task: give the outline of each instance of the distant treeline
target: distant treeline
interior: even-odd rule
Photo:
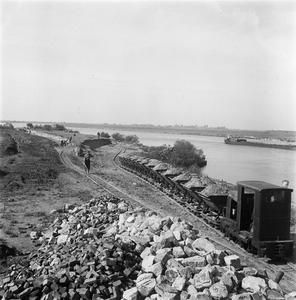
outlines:
[[[97,132],[98,138],[110,138],[112,137],[113,140],[117,142],[123,142],[129,144],[133,144],[140,145],[138,136],[136,135],[126,135],[119,133],[118,132],[113,134],[110,136],[107,132]]]
[[[149,124],[135,124],[131,125],[115,124],[109,124],[105,123],[101,124],[68,123],[64,124],[69,127],[94,128],[101,128],[105,130],[111,129],[121,131],[131,131],[152,132],[167,133],[181,135],[185,134],[188,135],[211,136],[224,137],[228,135],[245,136],[252,136],[261,139],[274,139],[284,141],[296,141],[296,131],[288,130],[258,130],[236,129],[229,129],[224,126],[216,127],[211,127],[206,125],[202,126],[194,125],[190,126],[176,125],[169,125],[165,126]]]
[[[29,129],[33,130],[37,130],[54,131],[60,131],[74,133],[79,133],[79,131],[75,130],[71,130],[66,128],[64,125],[60,124],[56,124],[52,125],[48,124],[40,125],[35,125],[32,123],[27,123],[26,125]]]

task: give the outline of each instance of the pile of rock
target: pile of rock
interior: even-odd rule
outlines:
[[[291,297],[284,294],[279,285],[254,269],[242,266],[238,257],[219,250],[188,223],[177,218],[168,217],[162,218],[155,213],[141,210],[133,210],[121,199],[101,197],[91,200],[88,204],[72,209],[66,214],[59,215],[48,231],[37,239],[41,245],[39,249],[30,254],[28,266],[12,265],[10,271],[0,284],[0,299],[28,299],[32,300],[71,299],[151,299],[219,299],[228,298],[250,300],[265,299],[279,300]]]

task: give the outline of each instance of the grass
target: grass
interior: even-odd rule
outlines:
[[[43,211],[34,211],[36,212],[31,212],[25,213],[25,215],[23,216],[28,217],[43,217],[47,216],[47,213]]]
[[[86,190],[84,191],[80,191],[76,193],[72,196],[79,198],[81,201],[85,202],[83,201],[88,201],[93,198],[93,197],[92,193]]]

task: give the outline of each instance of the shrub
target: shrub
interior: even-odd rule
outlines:
[[[50,131],[54,128],[50,125],[48,124],[46,124],[42,126],[43,130]]]
[[[115,141],[122,142],[125,140],[125,136],[124,135],[117,132],[117,133],[112,134],[112,137]]]
[[[207,162],[204,154],[202,149],[197,149],[193,144],[188,141],[184,140],[177,140],[174,145],[170,159],[170,162],[178,167],[183,167],[188,168],[192,166],[202,167],[206,166]]]
[[[60,131],[66,131],[67,130],[64,125],[59,124],[55,124],[54,127],[55,130]]]
[[[173,147],[165,145],[160,146],[156,147],[147,147],[143,148],[144,155],[149,158],[157,159],[175,166],[182,168],[188,172],[195,173],[199,174],[201,170],[207,163],[206,158],[204,154],[202,149],[197,149],[194,145],[187,141],[183,140],[177,140]]]
[[[127,135],[125,138],[125,142],[129,144],[137,144],[139,143],[139,139],[137,135]]]
[[[166,163],[169,163],[172,151],[172,147],[164,145],[160,146],[157,147],[153,146],[143,150],[147,152],[147,157],[160,160]]]

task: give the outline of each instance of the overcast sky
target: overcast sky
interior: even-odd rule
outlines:
[[[175,125],[173,124],[194,125],[225,126],[230,128],[264,130],[269,129],[296,130],[296,1],[187,1],[2,1],[1,36],[1,120],[50,121],[59,122]]]

